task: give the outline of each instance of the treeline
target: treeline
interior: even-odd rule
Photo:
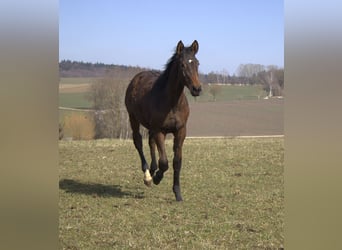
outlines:
[[[146,68],[135,66],[117,65],[113,64],[95,63],[83,62],[66,60],[62,60],[59,64],[59,71],[60,77],[102,77],[106,76],[110,74],[119,80],[130,79],[136,74],[141,71],[146,70]]]
[[[272,74],[277,77],[280,83],[279,85],[282,89],[284,84],[283,74],[284,70],[275,66],[266,66],[258,64],[241,64],[234,74],[229,74],[227,70],[216,71],[209,72],[208,74],[200,73],[199,74],[200,81],[205,84],[229,84],[236,85],[240,84],[245,85],[249,85],[260,84],[265,85],[265,88],[269,88],[270,84],[266,82],[265,74],[272,72],[277,72]],[[60,77],[104,77],[110,75],[115,80],[129,80],[136,74],[141,71],[149,69],[143,67],[135,66],[117,65],[113,64],[95,63],[83,62],[66,60],[62,60],[59,64]],[[276,85],[274,76],[272,76],[273,85]]]
[[[59,64],[60,77],[102,77],[110,75],[116,80],[124,80],[133,78],[134,75],[144,70],[148,70],[149,69],[137,66],[131,66],[111,64],[97,63],[91,63],[87,62],[66,60],[62,60]],[[205,84],[212,83],[235,84],[251,84],[248,77],[233,76],[228,75],[228,73],[223,71],[219,72],[211,72],[207,74],[199,73],[199,77],[201,82]]]

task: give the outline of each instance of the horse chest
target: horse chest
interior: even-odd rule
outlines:
[[[187,119],[187,115],[185,118],[184,114],[176,110],[171,110],[166,117],[166,118],[163,123],[162,127],[164,130],[168,132],[172,132],[177,130],[181,128],[185,125]]]

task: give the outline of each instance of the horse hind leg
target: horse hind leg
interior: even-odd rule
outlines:
[[[151,173],[150,175],[149,167],[147,163],[143,152],[142,137],[139,130],[140,125],[138,121],[132,116],[130,116],[130,122],[133,133],[133,140],[135,147],[139,154],[141,160],[142,170],[144,173],[144,184],[147,186],[151,186],[152,180]]]
[[[155,151],[156,145],[154,138],[154,133],[150,131],[149,132],[149,143],[151,158],[150,172],[152,176],[153,176],[158,167],[157,166]]]
[[[158,168],[159,168],[155,175],[153,177],[153,183],[156,185],[158,185],[163,178],[164,176],[164,171],[165,173],[168,169],[168,162],[165,149],[165,134],[161,133],[157,133],[154,137],[157,145],[159,155]]]

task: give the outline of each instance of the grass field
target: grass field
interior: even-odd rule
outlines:
[[[187,139],[184,144],[183,153],[183,166],[181,176],[182,191],[184,202],[177,203],[172,192],[172,166],[159,186],[145,187],[142,180],[143,175],[140,169],[138,156],[131,141],[110,140],[59,142],[60,164],[59,236],[61,249],[272,249],[283,248],[284,238],[284,192],[283,188],[284,158],[284,142],[282,138],[272,139]],[[167,140],[166,145],[169,161],[172,162],[172,140]],[[148,157],[146,140],[143,147]]]
[[[60,80],[60,84],[90,84],[94,82],[97,78],[78,77],[61,77]]]
[[[72,78],[60,78],[59,91],[59,106],[62,107],[75,108],[86,109],[91,108],[92,103],[87,100],[86,95],[89,90],[90,85],[97,79],[95,78],[87,78],[76,77]]]
[[[59,93],[59,106],[64,107],[75,108],[82,109],[86,109],[91,108],[92,105],[90,101],[86,99],[86,92],[78,92],[74,93]]]
[[[262,86],[254,86],[250,85],[244,86],[236,86],[232,85],[230,86],[220,85],[219,87],[220,89],[216,96],[216,100],[214,101],[220,102],[224,101],[245,100],[257,100],[262,98],[266,96],[266,92],[262,90]],[[196,102],[213,102],[214,100],[212,95],[210,94],[209,89],[211,87],[205,87],[201,95],[195,99],[195,98],[191,96],[190,92],[186,89],[185,92],[189,101],[190,102],[194,102],[196,99]]]
[[[61,78],[60,83],[59,106],[65,107],[76,108],[89,108],[91,105],[87,99],[86,101],[85,95],[89,90],[89,85],[97,79],[95,78]],[[215,101],[220,102],[224,101],[243,100],[256,100],[265,96],[266,92],[263,91],[261,86],[220,86],[220,90],[217,95]],[[188,98],[189,102],[213,102],[213,96],[209,92],[209,87],[206,87],[200,96],[195,98],[190,95],[188,90],[186,88],[185,92]]]

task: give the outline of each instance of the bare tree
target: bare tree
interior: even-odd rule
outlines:
[[[258,74],[258,78],[263,85],[264,85],[264,90],[268,93],[268,97],[277,96],[281,96],[283,95],[284,83],[284,70],[273,66],[269,66],[267,71],[259,72]]]
[[[265,66],[264,66],[260,64],[240,64],[237,70],[237,75],[241,77],[248,77],[248,78],[252,77],[260,72],[265,71]]]
[[[127,127],[128,122],[127,113],[124,107],[124,97],[127,84],[126,82],[115,80],[109,75],[104,78],[99,79],[94,82],[91,86],[90,94],[89,95],[89,99],[92,103],[95,111],[94,117],[95,123],[95,138],[124,138],[128,136],[128,125]]]
[[[225,68],[221,70],[221,74],[223,79],[222,78],[223,82],[221,83],[226,84],[227,83],[229,74],[227,68],[226,70]]]

